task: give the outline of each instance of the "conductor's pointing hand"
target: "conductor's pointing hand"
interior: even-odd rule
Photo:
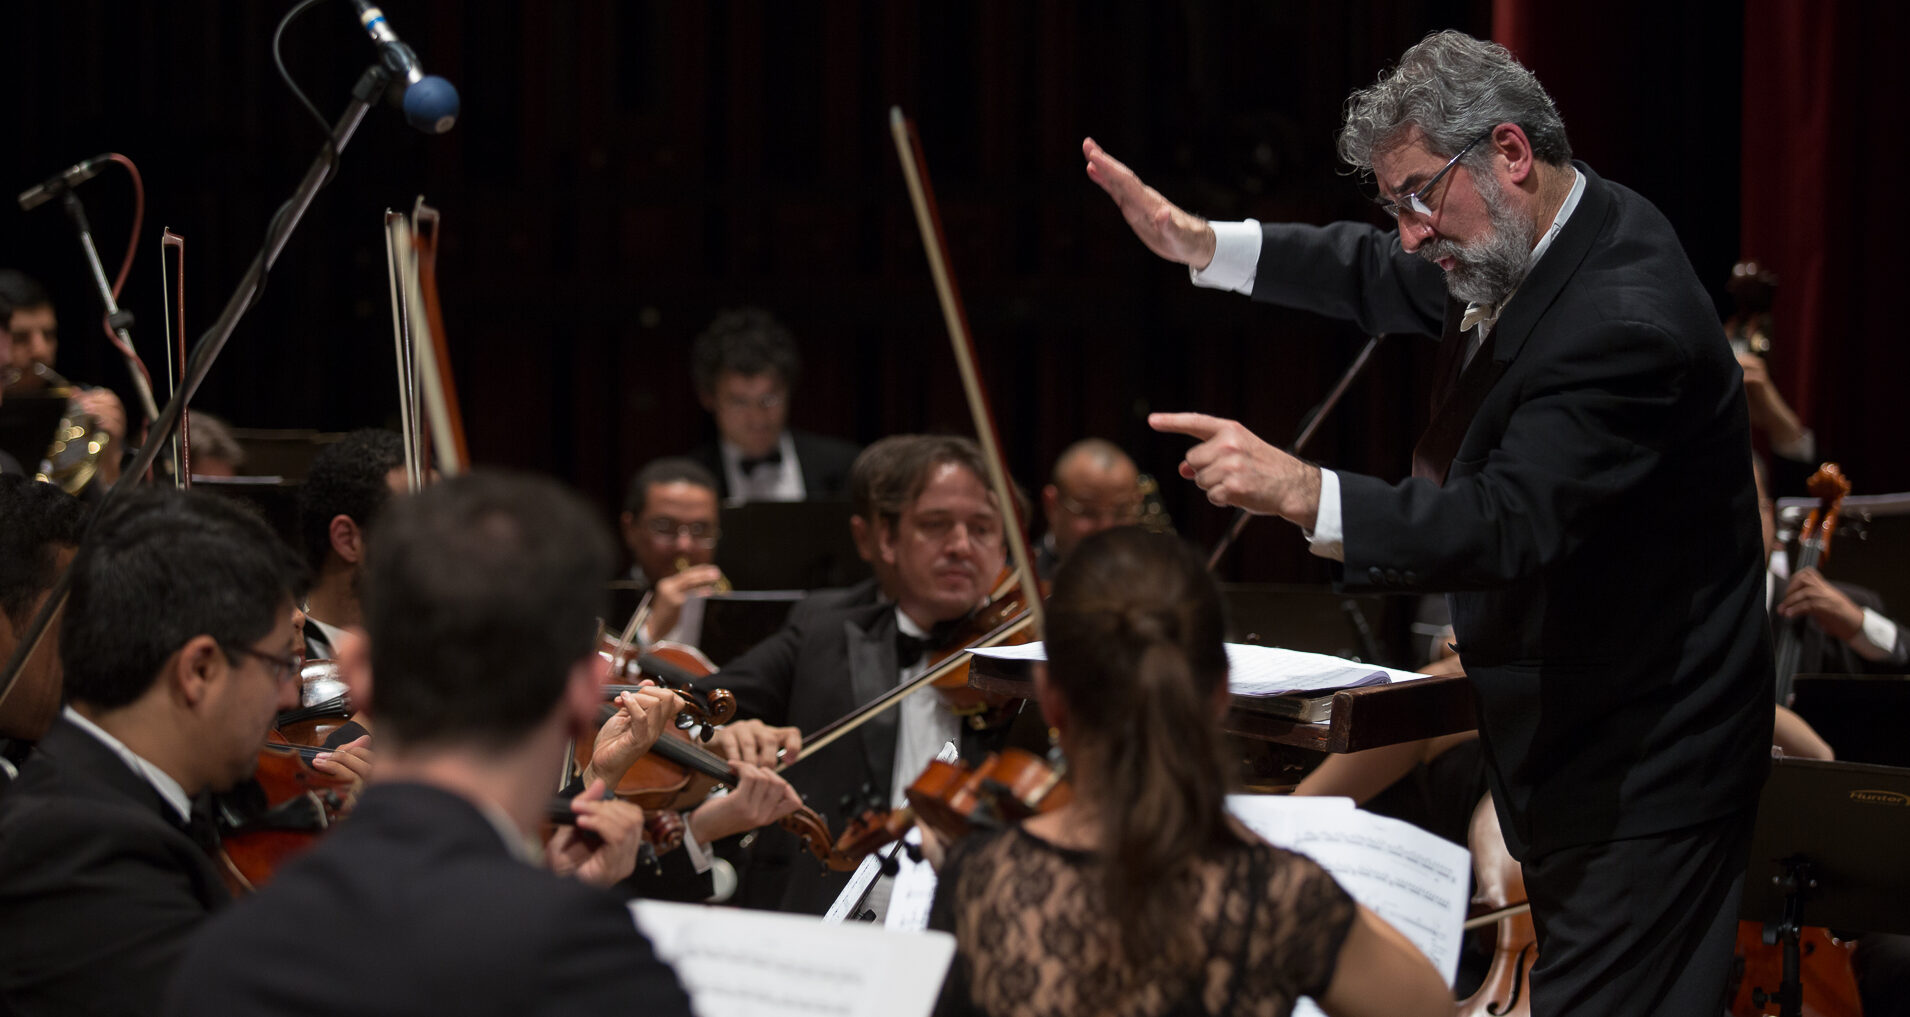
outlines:
[[[1265,442],[1236,421],[1195,413],[1152,413],[1148,424],[1157,431],[1185,434],[1200,442],[1189,449],[1179,467],[1180,476],[1195,482],[1215,505],[1237,507],[1256,514],[1278,515],[1310,530],[1314,527],[1318,511],[1320,476],[1319,469]]]
[[[1206,221],[1182,210],[1139,179],[1130,169],[1103,150],[1091,137],[1083,141],[1087,175],[1114,199],[1128,224],[1148,248],[1165,259],[1203,270],[1213,261],[1216,245],[1215,234]]]

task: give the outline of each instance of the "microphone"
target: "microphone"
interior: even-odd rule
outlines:
[[[395,76],[393,96],[402,96],[397,103],[412,126],[426,133],[441,134],[451,129],[461,108],[456,89],[442,77],[424,74],[415,52],[392,31],[381,10],[366,0],[351,0],[360,22],[378,48],[384,65]]]
[[[22,211],[29,211],[99,174],[111,160],[108,155],[101,155],[79,162],[21,193],[17,198]]]

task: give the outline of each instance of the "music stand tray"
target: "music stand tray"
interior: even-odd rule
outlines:
[[[1786,895],[1781,885],[1789,862],[1808,861],[1810,882],[1800,908],[1803,923],[1854,933],[1910,933],[1910,769],[1842,762],[1778,759],[1764,788],[1745,878],[1741,918],[1775,924],[1785,918]]]

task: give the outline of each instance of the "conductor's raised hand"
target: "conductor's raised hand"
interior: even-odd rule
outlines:
[[[1181,477],[1194,481],[1214,504],[1240,508],[1256,514],[1278,515],[1311,530],[1318,514],[1320,478],[1319,469],[1265,442],[1236,421],[1195,413],[1154,413],[1149,416],[1149,425],[1158,431],[1188,435],[1200,442],[1188,450],[1179,470]]]
[[[1115,201],[1128,225],[1149,249],[1165,259],[1203,270],[1212,262],[1216,246],[1215,233],[1205,220],[1186,212],[1163,197],[1159,192],[1143,183],[1134,172],[1103,150],[1091,137],[1083,141],[1087,175]]]

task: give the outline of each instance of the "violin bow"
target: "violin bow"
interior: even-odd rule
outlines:
[[[415,492],[427,482],[434,468],[441,476],[453,476],[468,469],[469,457],[451,366],[436,278],[440,213],[419,197],[410,216],[388,210],[385,214],[389,287],[391,292],[401,423],[409,489]]]
[[[1011,489],[990,404],[976,368],[976,357],[971,332],[949,263],[947,245],[919,137],[914,125],[897,106],[890,109],[890,125],[962,382],[976,431],[990,474],[991,486],[1000,502],[1012,558],[1020,578],[1020,584],[1037,632],[1045,631],[1041,598],[1023,523]]]
[[[998,499],[1004,519],[1004,530],[1027,609],[978,641],[975,646],[994,645],[1033,626],[1037,634],[1043,630],[1042,604],[1031,553],[1015,498],[1011,489],[990,404],[976,368],[977,357],[962,303],[948,261],[948,251],[920,140],[912,122],[896,107],[890,109],[890,126],[976,432],[988,468],[990,488]],[[916,679],[896,687],[803,738],[803,747],[796,757],[783,763],[782,770],[796,764],[952,671],[966,659],[965,653],[957,653]]]
[[[179,382],[175,370],[175,359],[181,372],[186,358],[185,340],[184,237],[167,228],[162,228],[159,263],[161,276],[162,322],[165,332],[163,347],[166,352],[168,393],[169,399],[178,394]],[[190,486],[189,407],[182,407],[177,431],[173,439],[173,468],[175,485],[182,488]],[[176,274],[172,281],[175,288],[173,298],[167,298],[166,251],[175,250]]]

